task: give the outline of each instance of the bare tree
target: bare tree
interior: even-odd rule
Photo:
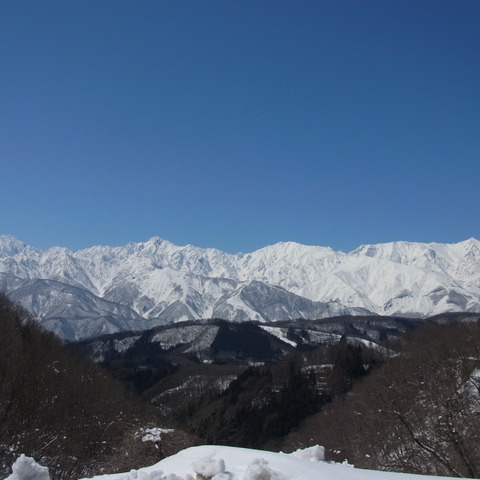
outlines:
[[[480,397],[479,393],[480,365],[480,326],[473,324],[438,325],[430,324],[414,332],[406,345],[406,349],[401,355],[391,359],[354,388],[346,397],[337,400],[329,411],[324,412],[315,420],[317,438],[333,451],[337,450],[358,466],[417,473],[469,477],[478,477],[480,473],[480,459],[478,455],[480,444]]]

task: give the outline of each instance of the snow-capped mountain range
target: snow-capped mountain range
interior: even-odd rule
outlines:
[[[0,236],[0,288],[35,315],[44,326],[70,341],[125,330],[140,330],[163,324],[195,319],[220,318],[233,321],[254,320],[265,322],[302,318],[311,319],[343,315],[379,314],[424,317],[446,312],[480,312],[480,242],[474,238],[455,244],[395,242],[375,245],[364,245],[349,253],[335,251],[327,247],[307,246],[291,242],[282,242],[250,253],[229,254],[216,249],[176,245],[157,237],[141,243],[130,243],[121,247],[97,246],[74,252],[64,248],[54,247],[42,252],[8,235]]]

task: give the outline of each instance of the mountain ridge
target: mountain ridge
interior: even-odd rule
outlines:
[[[206,318],[222,318],[233,321],[251,320],[265,322],[302,318],[312,319],[338,315],[373,314],[424,317],[446,312],[480,312],[480,242],[473,238],[455,244],[399,242],[363,245],[347,253],[320,246],[309,246],[291,242],[280,242],[249,253],[229,254],[213,248],[201,248],[190,245],[178,246],[160,237],[153,237],[145,242],[132,242],[117,247],[97,246],[75,251],[58,246],[44,251],[32,247],[9,235],[0,236],[0,288],[28,309],[48,328],[70,340],[130,329],[147,328],[179,321]],[[47,280],[69,286],[49,290]],[[37,291],[32,285],[33,280],[39,280]],[[68,305],[63,314],[59,305]]]

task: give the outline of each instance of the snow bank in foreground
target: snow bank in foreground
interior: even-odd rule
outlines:
[[[198,470],[208,466],[212,467],[211,473],[217,472],[211,480],[367,480],[439,480],[439,477],[434,477],[356,469],[348,465],[332,464],[316,460],[321,459],[323,452],[322,447],[314,447],[305,450],[303,455],[300,450],[294,453],[296,455],[240,448],[219,446],[200,446],[186,449],[161,461],[155,465],[140,470],[122,474],[107,475],[95,477],[91,480],[193,480],[196,476]]]
[[[14,463],[12,467],[12,474],[5,480],[50,480],[49,472],[47,467],[41,466],[35,462],[32,458],[27,457],[22,454]]]
[[[163,460],[152,466],[126,473],[97,476],[90,480],[192,480],[199,478],[217,480],[377,480],[425,480],[454,479],[451,477],[434,477],[356,469],[348,465],[327,463],[323,461],[323,447],[316,446],[289,454],[222,446],[201,446],[189,448]],[[48,469],[37,464],[31,459],[22,455],[13,466],[13,473],[5,480],[50,480]]]

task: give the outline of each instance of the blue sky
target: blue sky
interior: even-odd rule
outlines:
[[[480,0],[288,0],[171,0],[121,0],[43,1],[4,0],[0,1],[0,185],[3,201],[0,217],[0,234],[11,234],[40,249],[60,245],[76,250],[98,244],[118,245],[160,236],[175,243],[247,252],[280,241],[294,241],[348,251],[362,244],[393,241],[456,242],[480,235]]]

